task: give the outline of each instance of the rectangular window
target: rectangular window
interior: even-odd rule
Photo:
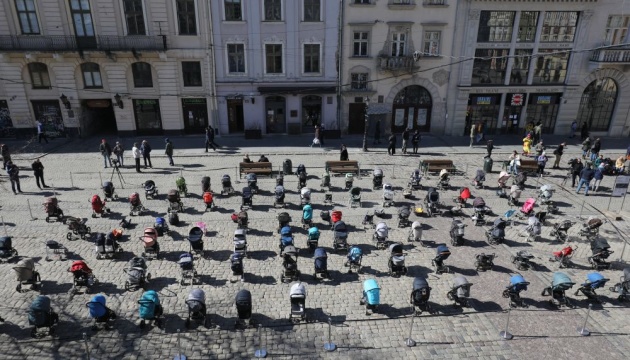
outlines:
[[[537,52],[540,54],[535,61],[533,84],[560,84],[564,83],[569,59],[569,54],[567,51],[558,49],[541,49]]]
[[[48,71],[46,65],[42,63],[29,63],[28,67],[31,79],[32,87],[34,89],[51,89],[51,84]]]
[[[424,51],[423,56],[439,56],[440,46],[440,41],[441,31],[426,31],[424,34]]]
[[[241,0],[224,0],[225,14],[225,21],[242,21],[242,7]]]
[[[353,37],[353,57],[364,57],[368,56],[368,36],[369,36],[368,32],[354,32]]]
[[[320,0],[303,0],[304,12],[304,22],[317,22],[321,21],[320,13],[321,9],[321,5]]]
[[[228,72],[231,73],[246,73],[245,64],[244,44],[227,44],[228,60]]]
[[[475,52],[475,59],[473,65],[472,84],[495,85],[504,85],[505,76],[509,53],[509,49],[477,49]]]
[[[182,70],[184,86],[187,87],[198,87],[202,86],[202,82],[201,63],[197,61],[183,61],[182,64]]]
[[[481,11],[480,18],[480,22],[478,32],[477,42],[510,42],[511,40],[515,14],[515,12],[507,11]]]
[[[94,63],[85,63],[81,65],[85,88],[102,88],[102,80],[100,72],[100,68],[98,64]]]
[[[282,44],[265,44],[266,68],[266,74],[283,74],[282,57]]]
[[[146,32],[142,4],[142,0],[124,0],[123,3],[127,27],[127,35],[146,35]]]
[[[608,19],[605,32],[605,36],[604,40],[606,45],[615,45],[622,44],[626,43],[627,36],[630,23],[630,15],[615,15],[607,17]]]
[[[540,39],[541,42],[573,42],[577,25],[578,17],[578,12],[546,12],[542,28],[542,33]]]
[[[304,73],[320,73],[320,44],[304,44]]]
[[[351,89],[354,90],[367,90],[368,73],[352,73],[351,76]]]
[[[134,83],[134,88],[144,88],[153,87],[152,74],[151,68],[150,64],[143,62],[137,62],[132,64],[132,71]]]
[[[264,0],[264,17],[265,21],[282,21],[282,0]]]
[[[517,49],[515,52],[514,61],[510,77],[510,85],[521,84],[527,83],[530,62],[532,53],[532,49]]]
[[[40,34],[40,32],[35,5],[35,0],[16,0],[15,2],[18,16],[21,28],[22,35],[36,35]]]
[[[179,35],[196,35],[197,33],[196,23],[195,6],[195,0],[177,0],[176,5],[177,9],[177,13],[179,28]]]
[[[94,37],[95,35],[91,13],[89,0],[70,0],[71,15],[72,15],[75,31],[75,35],[78,37]]]
[[[353,3],[359,5],[366,5],[370,4],[370,1],[372,0],[354,0]]]
[[[531,11],[522,11],[520,17],[519,25],[518,29],[517,42],[534,42],[536,34],[539,12]]]
[[[405,56],[406,52],[406,45],[407,33],[393,33],[391,41],[391,56],[398,57]]]

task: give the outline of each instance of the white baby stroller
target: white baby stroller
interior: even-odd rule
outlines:
[[[409,242],[415,242],[417,241],[422,242],[422,225],[420,222],[416,221],[414,222],[413,222],[411,226],[411,230],[408,238]]]
[[[290,295],[291,310],[289,316],[289,320],[294,323],[298,323],[301,321],[306,320],[306,307],[305,309],[306,291],[305,286],[300,282],[291,285],[289,297]]]
[[[540,235],[542,231],[542,225],[538,217],[534,216],[530,216],[528,219],[528,223],[523,232],[522,235],[527,235],[527,242],[536,241],[537,239]]]
[[[542,186],[541,186],[539,190],[538,197],[541,201],[541,205],[547,206],[547,212],[551,214],[555,214],[558,212],[558,208],[551,199],[554,191],[551,185],[547,184]]]
[[[386,207],[393,206],[395,205],[394,200],[394,193],[393,186],[389,183],[387,183],[383,185],[383,206]]]
[[[422,177],[420,169],[415,169],[412,173],[410,177],[408,185],[411,189],[415,190],[419,190],[422,188],[421,181]]]
[[[234,243],[234,253],[240,253],[244,255],[245,256],[247,256],[247,242],[246,238],[247,230],[245,229],[238,229],[234,231],[233,245]]]
[[[311,203],[311,190],[307,187],[303,187],[302,189],[301,187],[300,193],[301,205],[303,206]]]
[[[489,209],[486,205],[485,200],[481,197],[477,197],[473,202],[473,207],[474,213],[471,218],[475,226],[479,226],[485,224],[485,215],[489,213]]]
[[[234,189],[232,186],[231,179],[229,175],[226,174],[222,176],[221,181],[222,186],[221,195],[225,196],[234,193]]]
[[[191,286],[192,285],[199,283],[199,279],[198,274],[194,266],[194,260],[192,254],[188,253],[184,253],[179,256],[178,264],[180,268],[181,274],[180,284],[185,287],[189,282]]]
[[[472,182],[472,185],[476,187],[474,188],[481,189],[482,189],[484,185],[482,184],[485,182],[485,178],[486,174],[485,173],[482,169],[478,169],[476,172],[476,174]]]
[[[388,267],[390,276],[397,276],[406,275],[407,271],[407,267],[405,265],[405,255],[403,252],[403,245],[399,243],[394,243],[389,246],[390,255],[388,263]]]
[[[469,282],[464,276],[458,275],[453,279],[453,283],[451,289],[447,294],[448,299],[455,302],[454,306],[468,307],[469,305],[470,289],[473,284]]]
[[[30,285],[32,290],[37,290],[41,284],[41,280],[40,275],[35,269],[35,261],[31,258],[22,258],[16,265],[13,269],[16,275],[18,283],[16,287],[16,292],[22,292],[22,287],[25,285]]]
[[[349,190],[352,188],[354,179],[354,175],[351,173],[346,173],[345,176],[345,190]]]
[[[439,178],[436,187],[441,190],[446,190],[449,188],[450,184],[449,172],[445,169],[442,169],[439,174]]]
[[[189,328],[191,324],[191,321],[197,321],[202,323],[204,327],[208,328],[208,319],[207,315],[206,298],[205,293],[202,289],[196,288],[191,290],[187,298],[186,303],[188,310],[188,316],[185,322],[185,326]]]
[[[387,246],[388,238],[388,234],[389,230],[386,223],[382,222],[378,223],[375,230],[373,234],[373,240],[375,241],[377,249],[385,249]]]
[[[381,188],[382,186],[383,179],[384,175],[383,174],[383,170],[379,168],[375,168],[373,171],[373,176],[372,180],[373,184],[373,190],[377,190]]]
[[[511,206],[519,206],[519,199],[521,195],[522,190],[521,189],[518,185],[512,185],[510,189],[510,192],[508,198],[508,205]]]
[[[508,172],[504,171],[501,171],[499,175],[498,182],[498,188],[497,193],[496,191],[497,196],[504,198],[508,196],[505,189],[506,189],[508,180],[511,176]]]
[[[277,185],[275,189],[274,196],[274,208],[283,208],[286,206],[285,201],[285,190],[283,186],[281,185]]]

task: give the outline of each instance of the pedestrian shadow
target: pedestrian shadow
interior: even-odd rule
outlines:
[[[200,168],[206,167],[204,166],[206,165],[195,163],[191,164],[187,164],[177,165],[185,169],[189,169]]]

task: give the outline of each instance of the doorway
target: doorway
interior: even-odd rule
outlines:
[[[228,124],[229,133],[237,133],[244,132],[244,123],[243,100],[241,99],[228,99],[227,102]]]
[[[84,100],[82,104],[84,115],[84,127],[86,132],[86,136],[96,133],[101,134],[117,134],[117,128],[116,119],[112,103],[109,99],[103,99],[101,100]]]
[[[187,134],[195,134],[204,133],[204,131],[207,127],[208,123],[208,119],[207,102],[205,98],[186,98],[182,100],[182,108],[184,119],[184,129]]]
[[[314,128],[315,126],[320,124],[322,112],[322,97],[314,95],[309,95],[302,98],[302,133],[313,133],[315,129]]]
[[[391,128],[392,133],[399,133],[403,131],[407,128],[411,130],[418,130],[422,132],[429,132],[431,123],[432,98],[428,90],[423,87],[417,85],[414,85],[403,88],[394,98]]]
[[[286,133],[286,101],[284,97],[278,96],[270,96],[265,99],[266,119],[266,130],[267,134],[278,133]]]
[[[348,134],[364,134],[365,128],[365,122],[366,103],[349,103],[349,117]]]

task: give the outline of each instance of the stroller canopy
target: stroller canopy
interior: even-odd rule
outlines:
[[[291,221],[291,219],[290,215],[286,212],[281,212],[283,213],[278,214],[278,221],[282,223],[287,223]]]
[[[229,175],[225,174],[224,174],[221,179],[221,181],[223,186],[230,186],[231,184],[231,179]]]
[[[381,222],[377,224],[376,228],[376,232],[379,236],[383,237],[387,237],[388,235],[388,230],[389,230],[386,224],[387,223]]]
[[[434,188],[429,188],[427,191],[427,193],[426,198],[428,202],[433,203],[438,202],[439,200],[439,195],[438,191]]]
[[[469,188],[465,187],[461,189],[460,194],[460,198],[464,200],[468,200],[471,196],[471,192],[470,192]]]
[[[589,229],[596,229],[600,227],[603,223],[603,222],[601,219],[597,218],[589,218],[587,224]]]
[[[139,311],[141,319],[154,319],[155,315],[156,306],[160,305],[158,294],[154,290],[149,290],[144,293],[139,301],[140,307]]]
[[[425,278],[420,277],[416,277],[413,281],[413,289],[414,291],[423,289],[429,287],[428,283]]]
[[[511,276],[510,281],[511,286],[520,285],[528,285],[529,283],[525,281],[524,277],[522,275],[518,274]]]
[[[316,227],[311,227],[310,229],[309,227],[308,233],[309,239],[318,239],[320,235],[319,229]]]
[[[333,231],[336,232],[347,232],[347,228],[345,222],[341,221],[337,221],[333,226]]]
[[[630,281],[630,267],[626,267],[628,268],[624,268],[623,272],[624,274],[624,281]]]
[[[587,282],[582,286],[588,286],[592,288],[592,289],[596,289],[604,286],[609,279],[604,278],[600,273],[593,273],[587,274]]]
[[[303,208],[303,219],[306,220],[311,220],[313,216],[313,210],[311,205],[310,204],[306,204]]]
[[[493,228],[503,229],[507,226],[507,222],[503,219],[502,218],[498,218],[494,220],[493,224]]]
[[[453,288],[455,288],[455,289],[464,287],[467,288],[473,285],[473,284],[468,281],[464,276],[458,275],[453,280]]]
[[[110,192],[114,187],[113,183],[110,181],[105,181],[102,186],[103,190]]]
[[[555,272],[553,276],[552,285],[554,287],[561,287],[565,286],[568,288],[572,287],[575,283],[569,278],[569,276],[562,272]]]
[[[247,231],[244,229],[236,229],[234,232],[234,238],[237,239],[241,240],[245,240],[246,238]]]
[[[486,205],[485,200],[481,197],[476,197],[474,201],[473,202],[473,207],[478,208],[487,206]]]
[[[569,220],[565,220],[558,224],[557,226],[559,230],[563,230],[565,231],[572,227],[573,223]]]
[[[350,191],[351,195],[355,197],[357,197],[361,195],[361,188],[359,187],[352,187]]]
[[[314,258],[327,258],[327,254],[324,248],[319,247],[315,249],[314,254]]]
[[[522,190],[517,186],[519,185],[512,185],[510,189],[510,194],[513,198],[517,198],[516,199],[520,197]]]
[[[145,292],[144,292],[140,300],[141,301],[145,301],[154,303],[155,305],[159,305],[160,303],[158,293],[153,290],[149,290]]]
[[[376,177],[383,177],[383,173],[382,169],[378,168],[375,168],[373,171],[373,176]]]
[[[194,226],[189,231],[188,240],[192,242],[200,241],[202,239],[203,235],[203,231],[200,227]]]
[[[37,312],[49,312],[51,309],[51,301],[49,297],[41,295],[38,295],[33,301],[30,306],[30,311]]]
[[[304,285],[300,282],[293,284],[290,289],[290,298],[305,298],[306,296],[306,290]]]
[[[418,221],[414,221],[412,224],[412,229],[417,230],[422,229],[422,224]]]
[[[446,255],[446,254],[450,255],[450,252],[447,246],[443,244],[442,244],[438,246],[436,250],[437,255]]]
[[[8,250],[12,249],[12,241],[11,237],[5,236],[1,237],[0,238],[0,250]]]
[[[530,198],[526,200],[521,209],[522,212],[527,213],[531,212],[533,209],[535,205],[536,201],[534,198]]]
[[[276,186],[275,190],[275,194],[279,196],[282,195],[284,195],[285,191],[284,187],[281,185],[277,185],[279,186]]]
[[[393,186],[389,183],[385,183],[383,186],[383,190],[386,191],[393,191]]]
[[[193,258],[191,254],[186,252],[186,253],[181,254],[179,257],[178,264],[182,267],[193,263]]]
[[[597,252],[606,250],[610,249],[610,246],[607,241],[603,238],[598,238],[591,243],[591,247],[592,251]]]
[[[285,255],[293,256],[297,256],[298,253],[296,248],[292,245],[289,245],[285,247],[283,253]]]
[[[141,257],[135,257],[131,259],[128,264],[128,268],[138,268],[143,269],[143,270],[147,268],[145,259]]]
[[[248,198],[252,196],[252,191],[250,187],[243,187],[242,192],[242,197],[244,198]]]
[[[310,198],[311,194],[311,192],[310,188],[306,187],[303,187],[300,192],[301,197],[306,198]]]
[[[292,234],[291,227],[287,225],[287,226],[282,227],[280,233],[282,237],[292,236]]]
[[[149,190],[149,191],[154,189],[155,187],[155,182],[152,180],[147,180],[144,184],[144,186],[145,190]]]
[[[94,296],[93,296],[91,300],[85,305],[88,307],[90,316],[93,318],[99,318],[104,316],[107,312],[106,303],[106,299],[104,295],[99,294]]]
[[[451,224],[451,230],[459,228],[461,228],[465,227],[465,224],[461,221],[462,220],[454,219]]]
[[[352,261],[357,261],[362,257],[362,253],[361,249],[357,246],[353,246],[349,249],[348,253],[347,258],[351,260]]]
[[[501,171],[499,175],[499,182],[504,183],[509,179],[510,175],[510,174],[505,171]]]
[[[202,289],[196,288],[191,290],[189,294],[188,293],[187,301],[197,301],[203,304],[205,304],[206,298],[205,293]]]
[[[180,176],[176,180],[176,186],[181,187],[185,186],[186,184],[186,182],[184,178]]]
[[[405,206],[401,206],[398,210],[398,212],[399,216],[403,218],[407,218],[410,216],[411,212],[410,206],[406,205]]]
[[[475,180],[478,181],[485,181],[485,173],[482,169],[478,169],[477,171],[476,169],[476,173]]]
[[[391,244],[389,247],[390,254],[402,254],[403,252],[403,248],[402,244],[398,243],[393,243],[395,244]]]
[[[257,175],[254,173],[248,173],[246,176],[246,178],[248,182],[253,181],[257,181]]]
[[[251,293],[249,290],[243,289],[236,294],[235,301],[236,305],[247,306],[251,306],[252,302],[252,298]]]
[[[448,172],[446,169],[442,169],[439,174],[440,179],[442,180],[446,178],[448,178],[449,173]]]

